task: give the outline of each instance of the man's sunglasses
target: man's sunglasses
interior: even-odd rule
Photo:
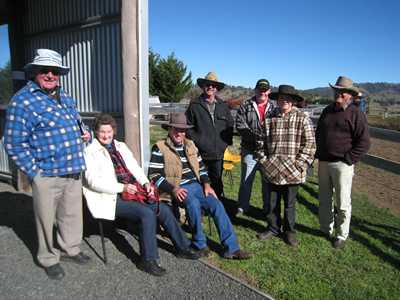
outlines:
[[[43,68],[39,70],[39,73],[42,74],[48,74],[50,72],[54,75],[58,76],[60,73],[61,72],[57,69],[53,68]]]

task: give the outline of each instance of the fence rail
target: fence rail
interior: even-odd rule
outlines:
[[[166,123],[168,114],[174,112],[184,112],[189,104],[173,103],[160,103],[158,104],[150,104],[150,114],[154,116],[150,121],[151,124],[161,124]],[[395,174],[400,174],[400,163],[382,158],[377,156],[367,154],[362,160],[363,162],[372,166],[378,168],[391,172]],[[12,167],[9,163],[8,157],[5,151],[2,140],[0,140],[0,179],[10,180],[12,176]],[[370,133],[372,137],[383,139],[395,142],[400,142],[400,132],[398,131],[391,130],[373,127],[370,127]],[[310,106],[302,110],[306,111],[315,123],[318,119],[324,107],[322,106]],[[0,138],[1,138],[4,122],[4,112],[7,106],[0,106]],[[237,110],[232,110],[232,115],[235,116]],[[84,118],[90,119],[90,116],[85,116]],[[161,118],[157,118],[157,116],[164,116]]]

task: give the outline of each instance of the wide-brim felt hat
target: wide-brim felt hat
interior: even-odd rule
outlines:
[[[279,95],[284,95],[291,96],[293,100],[297,102],[305,100],[304,99],[304,98],[298,94],[298,93],[293,86],[289,85],[280,85],[277,92],[272,92],[269,96],[270,99],[274,100],[278,100]]]
[[[185,114],[180,112],[181,113],[173,113],[169,114],[169,122],[165,124],[162,124],[161,127],[166,130],[167,130],[172,127],[174,128],[185,129],[193,128],[193,126],[187,124],[187,119]]]
[[[358,96],[360,92],[359,88],[355,87],[353,83],[352,79],[349,78],[344,76],[339,76],[335,84],[336,85],[329,84],[332,89],[340,91],[347,92],[354,96]]]
[[[198,86],[202,88],[205,86],[210,85],[210,84],[215,85],[218,91],[223,89],[225,86],[226,85],[222,82],[218,81],[218,78],[215,72],[210,72],[204,77],[206,78],[198,78],[197,81]]]
[[[24,68],[27,73],[32,72],[39,69],[46,67],[50,67],[58,70],[61,75],[65,75],[69,73],[70,67],[62,65],[62,59],[61,55],[57,52],[53,50],[47,49],[37,49],[34,58],[32,62],[27,64]]]

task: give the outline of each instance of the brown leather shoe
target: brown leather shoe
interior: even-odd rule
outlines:
[[[210,249],[207,247],[205,247],[201,249],[197,251],[197,252],[201,259],[202,256],[203,257],[208,257],[210,254]]]
[[[345,240],[337,238],[336,238],[333,243],[333,247],[336,249],[340,249],[344,248],[345,244]]]
[[[252,256],[251,254],[242,250],[238,250],[231,254],[224,253],[224,258],[228,259],[245,260],[251,258]]]

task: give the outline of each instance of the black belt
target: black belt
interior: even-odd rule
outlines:
[[[81,174],[80,173],[76,173],[74,174],[68,174],[56,176],[57,177],[64,178],[68,178],[76,180],[79,180],[81,178]]]

